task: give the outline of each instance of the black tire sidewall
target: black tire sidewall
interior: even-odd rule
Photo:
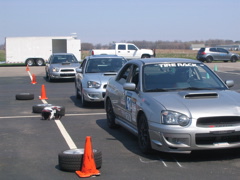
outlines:
[[[16,100],[33,100],[34,98],[34,94],[30,93],[18,93],[20,94],[16,94]]]

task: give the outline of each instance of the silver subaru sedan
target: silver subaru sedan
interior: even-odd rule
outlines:
[[[107,86],[105,98],[105,108],[107,115],[107,123],[110,128],[117,128],[121,126],[138,136],[139,147],[143,153],[147,153],[154,149],[159,151],[177,153],[189,153],[194,150],[222,149],[227,148],[240,148],[240,94],[229,89],[235,83],[231,80],[222,81],[216,74],[200,61],[176,58],[151,58],[147,59],[132,60],[125,64],[118,73],[117,76],[110,79]]]
[[[98,102],[103,102],[104,100],[105,93],[108,80],[112,77],[116,76],[118,70],[128,61],[123,57],[115,55],[93,55],[91,56],[86,56],[82,63],[80,67],[76,69],[77,73],[76,74],[75,82],[76,96],[79,100],[80,99],[83,107],[89,105],[89,103]]]

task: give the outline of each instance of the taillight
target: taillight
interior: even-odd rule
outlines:
[[[92,51],[92,55],[94,55],[94,51]]]
[[[201,52],[201,55],[206,55],[206,53],[205,52]]]

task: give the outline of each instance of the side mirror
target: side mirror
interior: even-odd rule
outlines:
[[[226,80],[225,83],[229,88],[234,86],[234,81],[232,80]]]
[[[77,68],[76,71],[78,73],[82,73],[82,68]]]
[[[131,91],[134,91],[136,88],[136,84],[132,83],[124,83],[123,85],[123,89]]]

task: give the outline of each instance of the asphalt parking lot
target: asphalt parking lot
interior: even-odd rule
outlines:
[[[84,148],[86,136],[91,136],[93,148],[98,149],[102,151],[102,166],[100,170],[101,175],[94,178],[101,180],[118,180],[126,179],[137,180],[160,179],[220,179],[237,180],[240,176],[240,149],[233,149],[225,150],[192,152],[191,154],[172,154],[156,152],[149,155],[145,155],[140,152],[137,142],[137,138],[123,129],[114,130],[107,128],[106,119],[103,103],[98,103],[82,109],[80,101],[75,98],[74,81],[58,81],[50,83],[46,81],[44,67],[30,67],[30,72],[36,75],[37,84],[32,84],[28,73],[25,67],[0,67],[0,120],[1,124],[0,129],[0,134],[1,138],[0,145],[0,178],[6,180],[18,179],[21,180],[41,180],[56,179],[60,180],[71,179],[80,179],[75,173],[60,171],[58,165],[58,155],[61,151],[69,149],[73,146],[80,148]],[[41,95],[41,87],[44,83],[46,87],[47,103],[66,107],[66,114],[60,121],[72,140],[73,145],[65,139],[55,120],[50,121],[42,120],[40,114],[32,113],[32,106],[43,102],[37,97]],[[240,62],[237,63],[215,63],[207,64],[211,69],[215,69],[218,75],[223,79],[233,79],[236,85],[231,89],[240,92]],[[34,100],[16,100],[15,95],[19,93],[34,93]]]

